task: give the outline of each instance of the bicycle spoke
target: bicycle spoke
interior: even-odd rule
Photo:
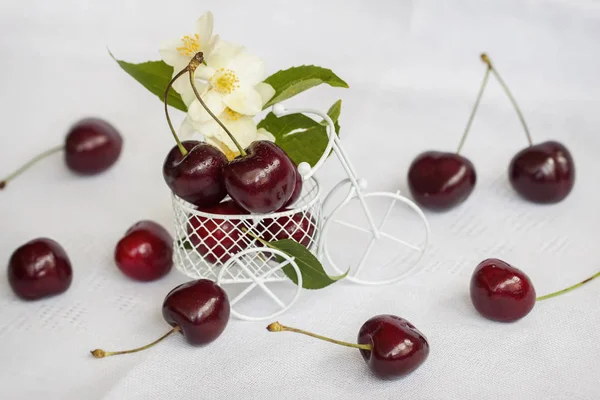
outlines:
[[[410,243],[394,237],[384,232],[380,232],[382,236],[388,239],[396,242],[412,249],[416,251],[422,252],[423,250],[422,248],[417,246]]]
[[[258,285],[255,283],[253,283],[250,285],[235,297],[234,299],[230,301],[230,306],[232,307],[240,300],[244,297]]]
[[[353,224],[349,223],[345,221],[339,220],[333,220],[333,222],[337,223],[343,226],[345,226],[349,228],[355,229],[361,232],[367,233],[372,235],[373,233],[371,230],[363,228]]]
[[[268,288],[260,278],[256,276],[248,269],[246,265],[239,260],[236,260],[238,264],[261,289],[277,304],[283,309],[286,305]]]
[[[364,254],[356,268],[355,272],[352,276],[357,277],[360,271],[371,251],[376,240],[377,239],[373,236],[370,241],[366,249]],[[382,234],[381,230],[383,227],[393,208],[396,203],[397,198],[394,198],[386,211],[382,220],[378,227],[379,232]]]

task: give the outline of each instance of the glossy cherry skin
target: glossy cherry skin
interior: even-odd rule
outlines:
[[[358,344],[369,344],[373,347],[371,351],[361,349],[360,351],[366,363],[376,376],[385,379],[395,379],[405,376],[417,369],[427,358],[429,354],[429,345],[425,336],[408,321],[400,317],[392,315],[377,315],[365,322],[360,329],[358,339]]]
[[[165,228],[155,222],[147,220],[143,220],[133,225],[117,243],[115,251],[115,260],[118,267],[123,273],[134,280],[143,281],[151,281],[159,279],[165,275],[171,270],[173,263],[172,259],[173,253],[173,240],[171,236]]]
[[[206,143],[195,141],[186,141],[181,142],[188,152],[183,158],[178,146],[174,146],[165,158],[163,165],[163,176],[165,181],[174,194],[190,203],[200,207],[210,207],[219,203],[227,195],[223,179],[223,169],[228,163],[226,156],[216,147]]]
[[[476,181],[476,173],[473,164],[466,158],[455,153],[428,151],[421,154],[411,163],[408,173],[408,185],[413,198],[421,206],[434,211],[444,211],[459,205],[467,199],[475,187]]]
[[[79,121],[71,127],[66,137],[65,146],[65,160],[68,168],[82,175],[93,175],[104,171],[111,167],[118,159],[121,153],[123,142],[122,136],[114,127],[106,121],[98,118],[86,118]]]
[[[523,198],[535,203],[556,203],[562,201],[572,190],[575,180],[575,165],[571,154],[565,146],[555,141],[548,141],[525,148],[514,156],[509,166],[509,179],[512,186]]]
[[[295,169],[295,181],[294,190],[290,198],[286,204],[285,203],[284,208],[288,207],[292,205],[299,199],[302,192],[303,186],[303,181],[302,177],[298,171],[296,167]]]
[[[308,213],[296,213],[292,215],[274,218],[265,218],[261,223],[264,228],[264,233],[262,233],[262,238],[268,241],[273,241],[285,239],[291,239],[307,247],[311,244],[315,232],[316,222],[314,218]]]
[[[39,238],[28,242],[16,249],[11,256],[8,265],[8,281],[15,294],[23,299],[34,300],[63,293],[70,287],[72,280],[72,268],[71,263],[65,251],[56,241],[46,238]]]
[[[491,320],[503,322],[511,322],[523,318],[533,309],[536,299],[535,289],[528,276],[520,270],[499,259],[491,258],[483,261],[478,265],[473,273],[470,284],[470,295],[473,305],[480,314]]]
[[[200,216],[190,216],[188,227],[188,235],[192,246],[209,262],[214,264],[219,263],[226,263],[232,256],[245,249],[253,239],[248,235],[245,241],[241,236],[245,235],[242,231],[242,221],[233,219],[225,220],[214,216],[210,217]],[[207,213],[223,215],[248,215],[247,211],[237,205],[234,201],[229,200],[209,208],[204,208],[199,210]]]
[[[293,163],[284,151],[274,143],[267,141],[254,141],[245,150],[247,155],[243,157],[238,157],[233,160],[224,169],[224,180],[227,191],[231,198],[242,207],[252,213],[269,213],[280,209],[288,202],[294,191],[297,171]]]
[[[178,326],[189,344],[196,345],[206,345],[219,337],[227,326],[230,315],[230,305],[228,297],[225,291],[213,281],[206,279],[200,279],[177,286],[164,299],[162,311],[163,319],[173,327]]]

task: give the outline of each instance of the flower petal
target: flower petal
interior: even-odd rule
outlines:
[[[259,82],[255,87],[256,91],[258,92],[261,97],[262,101],[262,106],[263,106],[274,96],[275,92],[274,88],[271,85],[264,82]]]
[[[220,41],[220,36],[218,35],[214,35],[209,41],[206,45],[205,43],[204,46],[203,50],[205,58],[210,54],[211,54]]]
[[[195,136],[198,132],[194,125],[193,120],[188,116],[186,116],[186,117],[181,124],[180,127],[178,135],[181,140],[187,140]]]
[[[235,56],[235,57],[228,66],[235,72],[241,83],[241,84],[254,86],[266,78],[266,71],[264,61],[260,58],[247,52],[241,52]]]
[[[230,42],[220,40],[214,48],[213,51],[205,56],[205,61],[207,65],[215,69],[228,68],[233,59],[239,54],[244,51],[244,47],[239,45],[234,44]]]
[[[175,82],[173,86],[181,96],[183,101],[185,105],[189,108],[190,104],[196,99],[196,97],[190,84],[187,75],[183,75],[180,79]],[[195,84],[198,91],[201,96],[205,94],[209,88],[208,84],[204,83],[205,82],[199,80],[195,80]]]
[[[225,144],[219,140],[213,137],[208,137],[205,141],[209,144],[210,144],[216,147],[223,152],[226,156],[228,160],[232,160],[240,154],[236,147],[235,151],[231,149]]]
[[[265,140],[273,142],[277,141],[273,134],[270,133],[270,132],[263,128],[259,128],[257,131],[256,140]]]
[[[215,71],[215,69],[207,66],[205,65],[199,65],[196,69],[194,73],[194,77],[202,80],[207,81],[214,75]]]
[[[223,97],[223,102],[231,109],[241,114],[250,115],[255,115],[261,111],[263,103],[261,96],[255,88],[250,86],[244,86],[246,87],[241,87],[235,90],[230,94]]]
[[[209,109],[217,116],[218,116],[224,111],[225,107],[221,94],[213,90],[209,90],[200,96],[204,102]],[[194,121],[199,122],[204,122],[209,121],[213,119],[204,108],[196,98],[190,105],[188,109],[188,114]]]
[[[200,44],[201,50],[202,52],[210,42],[212,35],[214,22],[213,15],[209,10],[199,18],[196,22],[195,29],[195,33],[200,37]]]
[[[175,71],[178,72],[185,67],[191,58],[186,57],[180,54],[177,48],[183,45],[181,39],[173,39],[171,40],[163,41],[159,47],[159,53],[163,61],[167,64],[174,67]]]
[[[236,120],[232,120],[222,119],[224,124],[243,148],[245,148],[256,139],[256,135],[257,131],[256,124],[252,118],[248,117],[243,117]],[[238,153],[237,147],[226,132],[214,121],[208,121],[203,123],[196,123],[196,129],[203,134],[207,141],[211,138],[215,139],[221,142],[234,152]]]

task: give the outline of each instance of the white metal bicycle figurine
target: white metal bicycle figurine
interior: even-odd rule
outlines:
[[[322,156],[312,168],[304,161],[297,166],[304,183],[302,196],[290,210],[264,215],[220,215],[201,212],[174,195],[175,224],[178,237],[194,243],[192,250],[176,245],[175,262],[178,268],[190,277],[212,279],[223,285],[240,283],[249,285],[230,300],[232,315],[245,320],[262,320],[272,318],[288,310],[298,298],[302,287],[302,276],[296,260],[281,251],[257,245],[245,232],[251,231],[260,236],[266,228],[284,229],[291,220],[303,226],[302,237],[296,239],[307,247],[324,265],[339,274],[347,272],[336,259],[340,252],[331,249],[331,244],[337,241],[329,239],[333,224],[357,232],[364,238],[365,248],[350,268],[345,279],[358,284],[376,285],[389,284],[400,281],[414,271],[424,254],[430,235],[429,226],[424,214],[415,203],[396,192],[366,192],[367,180],[359,177],[342,147],[333,122],[327,114],[317,110],[300,108],[287,109],[280,103],[272,107],[273,114],[278,117],[299,113],[317,115],[327,122],[328,144]],[[415,244],[389,233],[386,223],[396,205],[403,205],[416,215],[418,223],[423,227],[421,240]],[[335,153],[348,177],[340,182],[320,201],[320,186],[314,175],[327,159],[331,151]],[[253,315],[237,308],[255,287],[261,289],[276,306],[276,310],[265,315]],[[374,268],[373,255],[375,246],[382,242],[389,244],[392,254],[380,269],[397,272],[390,277],[371,279],[362,277],[366,265]],[[295,295],[283,301],[266,283],[290,281],[283,268],[295,271],[297,282]],[[343,220],[341,216],[346,208],[357,200],[367,225]],[[381,219],[376,223],[372,206],[367,202],[377,199],[390,200]],[[344,187],[350,187],[345,196],[326,217],[322,216],[324,208],[332,203],[333,196]],[[224,239],[206,227],[216,221],[229,227]],[[396,251],[405,248],[416,254],[408,261],[402,261]],[[217,245],[209,246],[209,242],[214,244],[216,239],[227,241],[227,250],[219,249]],[[398,268],[398,264],[404,264],[405,268]]]

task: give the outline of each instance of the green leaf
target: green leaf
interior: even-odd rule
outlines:
[[[119,60],[114,57],[110,51],[109,52],[112,58],[119,64],[121,68],[140,83],[152,93],[159,97],[160,101],[163,102],[165,89],[172,78],[173,68],[162,61],[150,61],[138,64],[134,64]],[[175,90],[170,88],[167,103],[171,106],[182,111],[186,112],[187,108],[180,95]],[[184,77],[179,79],[185,79]]]
[[[305,247],[296,241],[287,239],[269,242],[268,246],[279,250],[291,257],[293,257],[299,268],[302,275],[302,287],[306,289],[319,289],[324,288],[346,277],[348,271],[342,275],[331,277],[325,272],[322,265],[314,255]],[[294,269],[291,265],[287,265],[281,269],[297,286],[298,282],[296,273]],[[286,261],[280,256],[276,256],[279,262]]]
[[[296,164],[304,161],[314,166],[325,150],[328,142],[325,121],[317,121],[303,114],[293,114],[277,118],[273,113],[269,113],[258,125],[259,128],[264,128],[275,136],[276,142],[288,155]],[[339,100],[329,109],[328,114],[335,124],[336,131],[339,135],[340,126],[337,122],[341,112],[341,100]]]
[[[349,88],[348,84],[336,75],[329,69],[311,65],[295,67],[279,71],[267,78],[264,82],[269,84],[275,89],[275,93],[272,99],[264,105],[264,109],[274,104],[290,98],[306,90],[324,83],[334,87],[338,87]]]

